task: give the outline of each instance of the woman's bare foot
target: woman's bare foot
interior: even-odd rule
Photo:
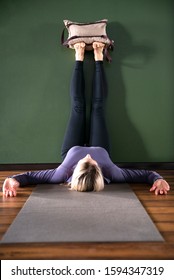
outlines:
[[[103,61],[103,51],[105,44],[104,44],[100,42],[94,42],[93,45],[94,53],[94,57],[95,61]]]
[[[83,42],[78,43],[74,44],[75,54],[75,59],[79,61],[83,61],[84,59],[85,47],[85,43]]]

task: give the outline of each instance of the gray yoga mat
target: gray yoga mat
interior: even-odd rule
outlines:
[[[62,185],[51,185],[39,185],[35,188],[23,207],[6,233],[1,241],[3,243],[39,242],[114,242],[137,241],[164,241],[162,237],[134,193],[127,184],[123,184],[107,185],[103,191],[99,192],[80,192],[72,191]]]

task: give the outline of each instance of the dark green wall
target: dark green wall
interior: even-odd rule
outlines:
[[[0,0],[0,163],[44,163],[61,162],[60,150],[66,125],[68,119],[70,106],[69,93],[69,85],[74,59],[74,51],[61,47],[59,42],[63,24],[63,19],[70,19],[76,21],[91,21],[106,18],[110,21],[107,28],[109,36],[115,41],[116,48],[112,54],[113,64],[105,64],[109,87],[109,93],[107,107],[107,118],[112,150],[112,159],[117,162],[174,162],[174,132],[173,119],[174,91],[173,72],[174,68],[173,51],[174,47],[173,32],[174,22],[172,1],[166,0],[109,0],[105,1],[97,0],[82,1],[78,0],[68,0],[64,1],[54,0]],[[90,86],[92,77],[93,63],[92,54],[87,53],[85,62],[85,66],[88,102],[90,99]]]

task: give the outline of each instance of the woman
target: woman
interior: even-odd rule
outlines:
[[[91,112],[90,138],[88,142],[84,135],[86,130],[85,123],[85,104],[83,67],[83,63],[85,50],[85,43],[82,42],[74,45],[76,60],[72,78],[70,91],[71,101],[71,113],[61,152],[63,160],[62,164],[55,169],[48,170],[34,171],[27,172],[22,174],[16,175],[6,179],[3,185],[3,193],[6,197],[11,196],[16,196],[18,188],[26,185],[35,184],[53,183],[56,184],[69,182],[72,190],[81,191],[101,191],[104,187],[104,183],[114,182],[115,183],[147,183],[152,185],[150,191],[155,191],[155,195],[162,194],[167,194],[170,188],[167,182],[156,172],[144,170],[132,170],[120,168],[112,162],[109,156],[109,144],[107,130],[104,115],[104,106],[107,94],[107,87],[105,75],[103,67],[103,54],[104,44],[96,42],[93,44],[95,64],[95,69],[93,85],[93,92]]]

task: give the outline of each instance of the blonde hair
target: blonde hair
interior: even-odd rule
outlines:
[[[83,162],[85,163],[78,164],[74,170],[71,182],[71,189],[74,190],[83,192],[88,191],[100,191],[104,189],[104,181],[102,173],[100,168],[98,165],[92,164],[88,162]]]

